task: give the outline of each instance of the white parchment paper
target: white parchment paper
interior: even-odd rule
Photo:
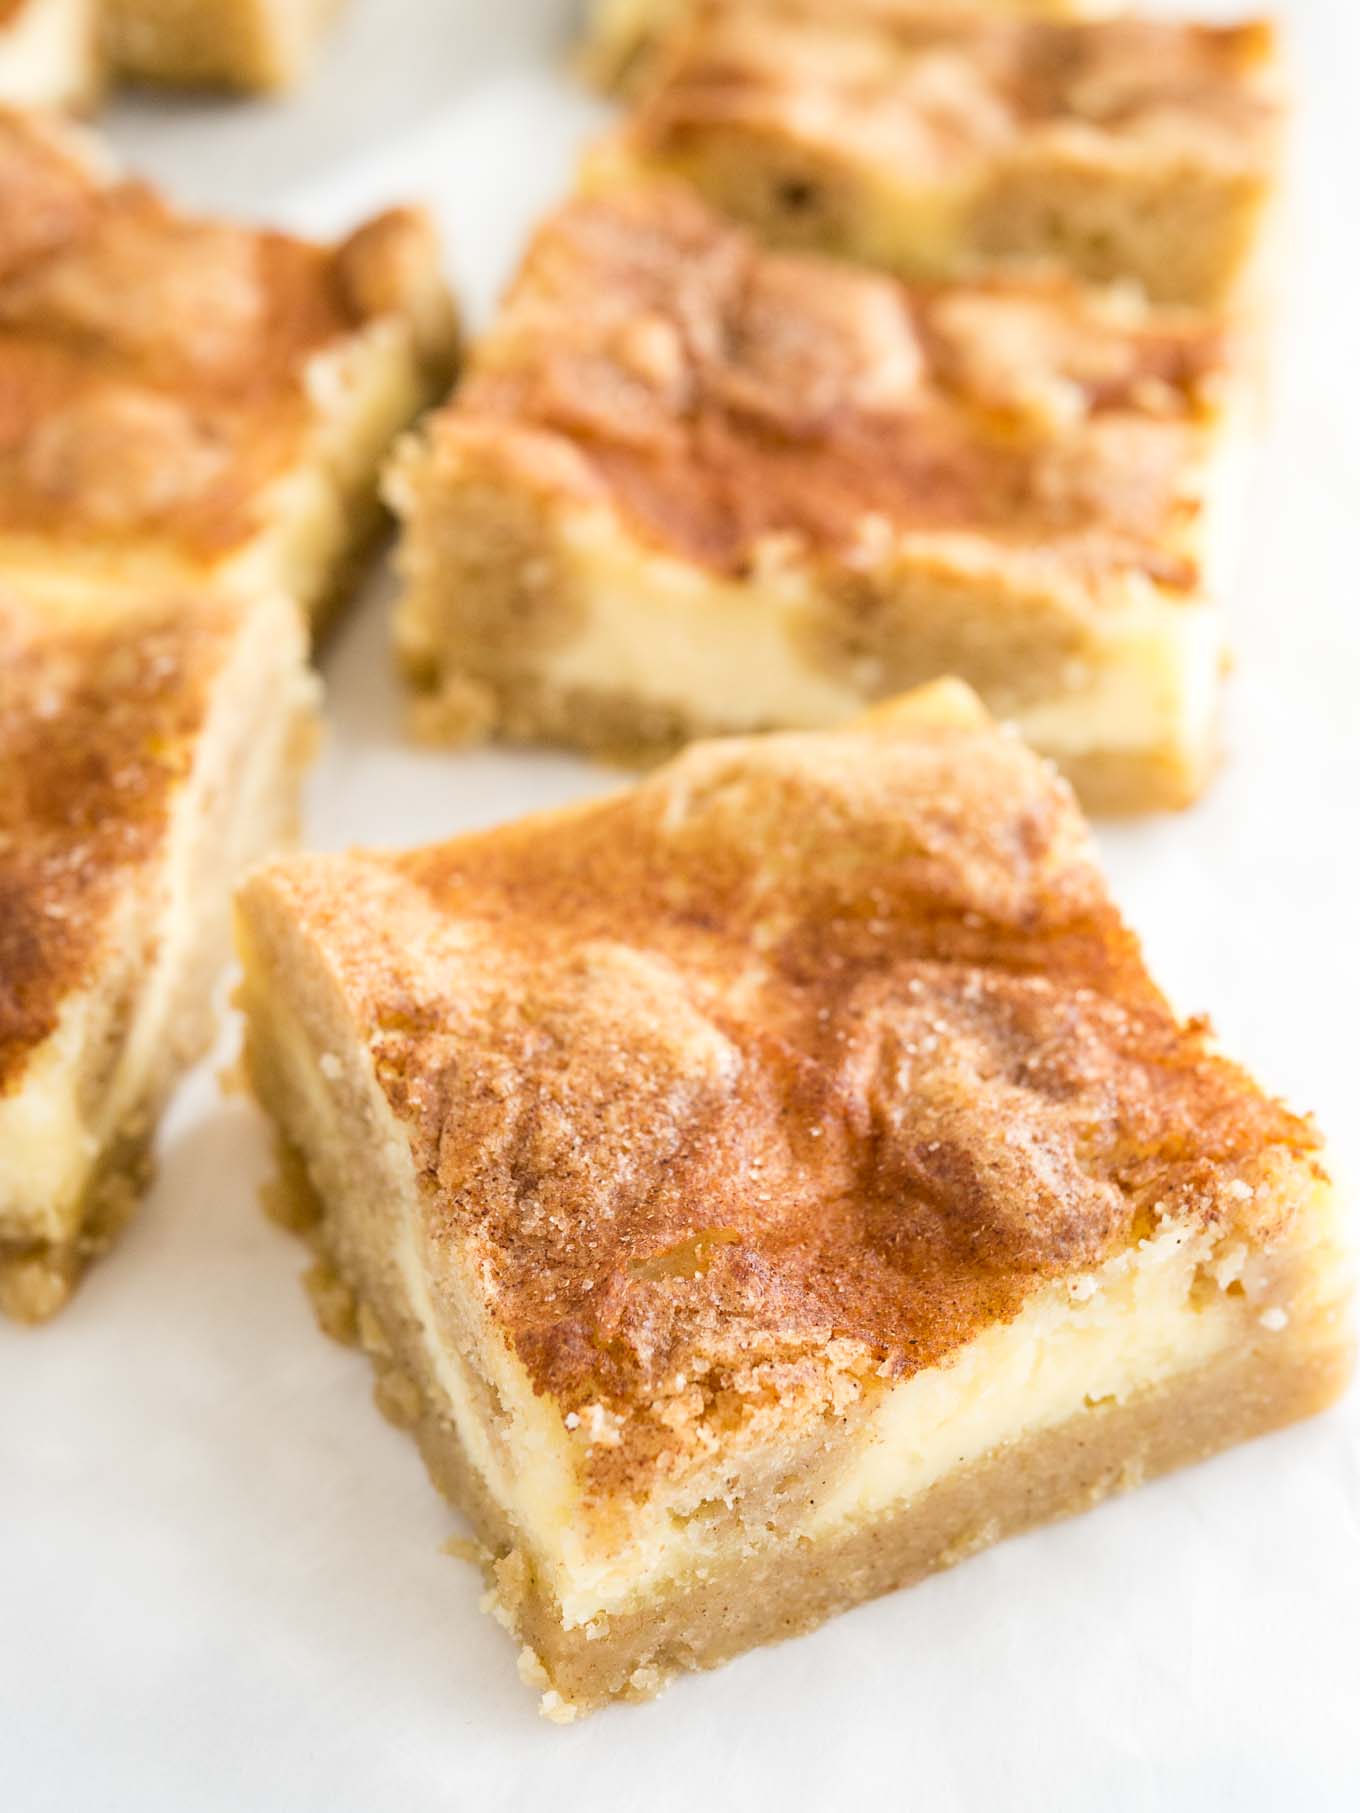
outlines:
[[[414,1813],[437,1809],[859,1809],[1355,1813],[1360,1807],[1360,1401],[1060,1527],[1019,1540],[801,1640],[565,1731],[539,1722],[504,1634],[479,1612],[476,1575],[439,1551],[456,1522],[428,1485],[413,1447],[372,1409],[367,1364],[319,1337],[297,1280],[302,1253],[258,1212],[267,1147],[252,1109],[220,1094],[209,1066],[186,1087],[163,1133],[161,1179],[139,1222],[61,1320],[37,1334],[0,1328],[0,1809],[7,1813]],[[1212,1011],[1229,1048],[1333,1132],[1339,1169],[1355,1178],[1360,1116],[1360,384],[1360,12],[1347,0],[1299,0],[1288,9],[1303,106],[1271,430],[1254,491],[1247,560],[1231,601],[1240,660],[1229,701],[1230,764],[1209,800],[1188,815],[1101,832],[1117,891],[1179,1003]],[[567,8],[538,0],[357,0],[315,84],[286,103],[121,102],[111,124],[120,148],[188,200],[329,231],[374,203],[416,195],[435,206],[474,316],[483,315],[536,214],[568,185],[574,150],[601,114],[558,70]],[[386,651],[387,584],[378,576],[326,657],[333,728],[311,796],[310,838],[321,846],[422,841],[614,784],[614,776],[564,756],[420,751],[406,745]]]

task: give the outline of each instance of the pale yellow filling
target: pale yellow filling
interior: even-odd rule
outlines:
[[[1014,1323],[987,1328],[948,1365],[923,1372],[888,1394],[872,1420],[859,1459],[808,1518],[809,1535],[885,1512],[917,1496],[954,1467],[978,1459],[1006,1443],[1062,1422],[1104,1399],[1123,1402],[1139,1392],[1202,1366],[1233,1341],[1242,1321],[1237,1304],[1218,1289],[1198,1303],[1191,1301],[1198,1271],[1212,1256],[1208,1242],[1170,1229],[1096,1271],[1038,1295]]]
[[[19,1089],[0,1099],[0,1232],[24,1238],[54,1240],[65,1237],[99,1150],[98,1135],[80,1112],[78,1082],[86,1045],[86,1026],[90,1016],[88,998],[83,995],[68,1003],[57,1028],[28,1065]]]
[[[98,86],[95,0],[26,0],[8,25],[0,26],[0,103],[24,106],[75,106],[93,99]]]
[[[279,481],[260,509],[267,529],[233,564],[231,580],[249,594],[261,589],[280,589],[312,606],[324,603],[338,573],[365,531],[361,512],[375,510],[379,469],[394,440],[429,401],[430,380],[417,355],[410,323],[392,317],[372,324],[362,334],[312,361],[306,383],[316,415],[307,457]]]
[[[816,666],[807,648],[806,622],[814,604],[812,583],[798,565],[772,565],[741,582],[726,581],[682,561],[649,552],[617,532],[609,513],[582,509],[562,516],[559,523],[584,621],[574,638],[535,661],[536,672],[553,687],[598,689],[677,711],[706,726],[733,731],[771,726],[812,729],[846,722],[880,691],[871,676]],[[1224,648],[1224,614],[1214,602],[1168,602],[1146,581],[1130,580],[1123,600],[1102,612],[1093,656],[1072,673],[1069,687],[1016,713],[1018,728],[1040,750],[1060,758],[1101,751],[1162,753],[1200,759],[1212,744]]]
[[[1242,1340],[1244,1313],[1254,1318],[1266,1337],[1279,1322],[1241,1250],[1217,1255],[1207,1240],[1172,1228],[1089,1274],[1037,1294],[1016,1321],[987,1330],[950,1361],[889,1390],[828,1484],[811,1484],[803,1518],[778,1540],[828,1537],[904,1506],[950,1473],[1004,1446],[1066,1421],[1107,1398],[1122,1401],[1198,1368]],[[463,1363],[440,1341],[420,1259],[408,1253],[400,1265],[416,1318],[427,1332],[429,1358],[474,1463],[518,1526],[560,1604],[564,1628],[576,1628],[703,1579],[705,1571],[751,1535],[674,1517],[666,1505],[644,1507],[629,1521],[626,1543],[606,1554],[592,1552],[590,1514],[572,1480],[559,1414],[550,1401],[535,1396],[518,1367],[497,1367],[496,1388],[513,1427],[513,1467],[506,1467],[474,1409]],[[1225,1291],[1234,1281],[1244,1283],[1248,1306]],[[1214,1285],[1205,1293],[1206,1267]]]

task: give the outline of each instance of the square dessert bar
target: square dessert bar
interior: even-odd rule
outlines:
[[[1315,1133],[1217,1052],[1207,1024],[1174,1016],[1110,901],[1070,789],[955,683],[942,683],[841,730],[699,744],[627,792],[409,854],[295,857],[257,870],[239,900],[250,1074],[311,1190],[318,1309],[374,1356],[384,1408],[414,1429],[436,1481],[471,1518],[486,1552],[495,1606],[553,1717],[655,1692],[675,1671],[714,1665],[957,1560],[1015,1531],[1324,1407],[1342,1388],[1351,1361],[1336,1213]]]
[[[102,85],[103,65],[96,0],[0,0],[0,105],[85,109],[97,101]]]
[[[632,117],[592,160],[592,181],[629,180],[640,172],[681,176],[778,243],[835,253],[915,277],[954,278],[1001,267],[1057,264],[1093,281],[1134,280],[1155,300],[1215,306],[1243,290],[1254,271],[1276,182],[1282,107],[1280,71],[1272,29],[1263,23],[1212,28],[1139,17],[1081,23],[949,15],[894,6],[848,13],[824,0],[703,0],[688,32],[676,38]]]
[[[110,57],[121,74],[162,85],[250,90],[271,90],[291,86],[306,72],[327,29],[340,8],[341,0],[103,0]]]
[[[587,17],[586,72],[594,82],[607,89],[633,90],[650,70],[655,53],[679,30],[687,24],[696,9],[695,0],[592,0]],[[831,19],[890,16],[906,12],[1005,12],[1058,17],[1091,16],[1115,10],[1116,0],[821,0],[821,13]],[[754,0],[767,12],[775,0]],[[752,0],[728,0],[733,7],[750,4]]]
[[[1091,806],[1118,810],[1187,803],[1213,767],[1223,631],[1216,589],[1226,550],[1222,519],[1236,461],[1234,352],[1217,324],[1050,278],[928,289],[814,256],[773,253],[676,184],[572,202],[544,227],[457,397],[398,458],[388,491],[404,522],[397,638],[432,733],[491,727],[614,753],[656,752],[698,735],[843,722],[870,701],[943,675],[960,675],[1076,780]]]
[[[294,832],[300,774],[312,742],[314,684],[305,667],[304,629],[292,600],[173,597],[132,606],[123,600],[34,600],[0,587],[0,1309],[24,1320],[41,1321],[63,1305],[87,1263],[107,1247],[138,1201],[158,1113],[176,1079],[210,1041],[213,987],[230,952],[230,893],[249,863],[275,849]]]
[[[336,247],[177,213],[144,184],[111,173],[85,134],[42,116],[0,111],[0,570],[42,593],[119,587],[137,598],[151,589],[283,590],[317,613],[337,597],[354,562],[381,523],[377,470],[393,436],[444,390],[454,358],[455,324],[431,227],[421,213],[397,210],[372,220]]]

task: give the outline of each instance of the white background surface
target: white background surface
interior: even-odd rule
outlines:
[[[439,1551],[454,1525],[408,1443],[371,1408],[367,1364],[319,1337],[298,1284],[301,1250],[263,1220],[254,1197],[268,1160],[256,1116],[202,1073],[186,1089],[165,1130],[161,1181],[138,1224],[61,1320],[38,1334],[0,1329],[0,1805],[6,1813],[422,1813],[434,1809],[916,1808],[1354,1813],[1360,1806],[1360,1403],[996,1552],[790,1644],[565,1731],[539,1722],[504,1634],[478,1612],[475,1574]],[[1211,1009],[1230,1048],[1329,1127],[1342,1173],[1356,1177],[1360,717],[1360,440],[1355,341],[1360,312],[1360,9],[1345,0],[1289,8],[1304,96],[1286,331],[1246,570],[1232,604],[1241,663],[1230,694],[1231,763],[1210,800],[1188,816],[1102,833],[1117,890],[1179,1002]],[[596,112],[553,68],[566,9],[541,0],[361,0],[313,86],[287,105],[122,104],[113,123],[121,146],[186,198],[329,229],[373,201],[416,194],[438,209],[475,314],[483,313],[534,214],[569,181],[572,150]],[[332,738],[313,793],[314,842],[414,842],[613,783],[613,777],[563,757],[417,753],[403,744],[379,581],[329,651]]]

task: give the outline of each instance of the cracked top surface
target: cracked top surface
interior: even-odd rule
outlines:
[[[608,1433],[593,1463],[613,1480],[644,1478],[778,1419],[813,1417],[942,1358],[1048,1281],[1089,1268],[1168,1221],[1267,1238],[1282,1210],[1270,1182],[1315,1151],[1315,1133],[1214,1052],[1207,1026],[1174,1017],[1109,899],[1070,790],[1016,741],[993,728],[966,690],[945,682],[844,731],[705,743],[620,795],[411,854],[307,857],[275,863],[245,891],[246,910],[301,940],[339,989],[349,1034],[368,1050],[423,1180],[427,1263],[437,1291],[455,1271],[479,1294],[539,1390]],[[285,957],[266,985],[287,994],[297,961]]]
[[[878,531],[940,535],[1022,559],[1042,546],[1044,565],[1096,590],[1103,576],[1140,573],[1175,591],[1199,584],[1204,465],[1233,363],[1223,332],[1196,314],[1148,310],[1126,295],[1101,297],[1058,280],[986,282],[933,291],[815,257],[768,252],[679,187],[659,184],[566,206],[541,231],[455,402],[440,414],[406,469],[437,514],[441,487],[490,473],[566,499],[608,500],[646,542],[731,574],[744,574],[771,549],[832,550],[851,561],[872,559]]]
[[[415,313],[438,282],[433,232],[421,214],[400,209],[370,222],[337,247],[314,245],[283,234],[179,214],[146,185],[106,170],[88,136],[53,120],[0,109],[0,533],[103,543],[156,537],[205,559],[230,550],[258,528],[261,492],[298,456],[320,403],[309,382],[316,355],[341,347],[382,315]]]
[[[691,133],[735,124],[908,170],[923,180],[952,179],[1001,156],[1020,155],[1044,142],[1115,162],[1188,158],[1243,171],[1267,172],[1275,155],[1282,103],[1272,27],[1261,21],[1217,27],[1138,17],[1079,22],[961,14],[889,0],[858,0],[851,9],[833,0],[700,0],[662,58],[628,130],[629,141],[646,151],[665,151]]]
[[[0,1095],[20,1082],[27,1057],[56,1027],[64,999],[90,978],[113,901],[160,852],[177,788],[187,773],[212,693],[236,620],[228,606],[174,598],[138,611],[92,614],[36,609],[15,592],[0,588]]]

